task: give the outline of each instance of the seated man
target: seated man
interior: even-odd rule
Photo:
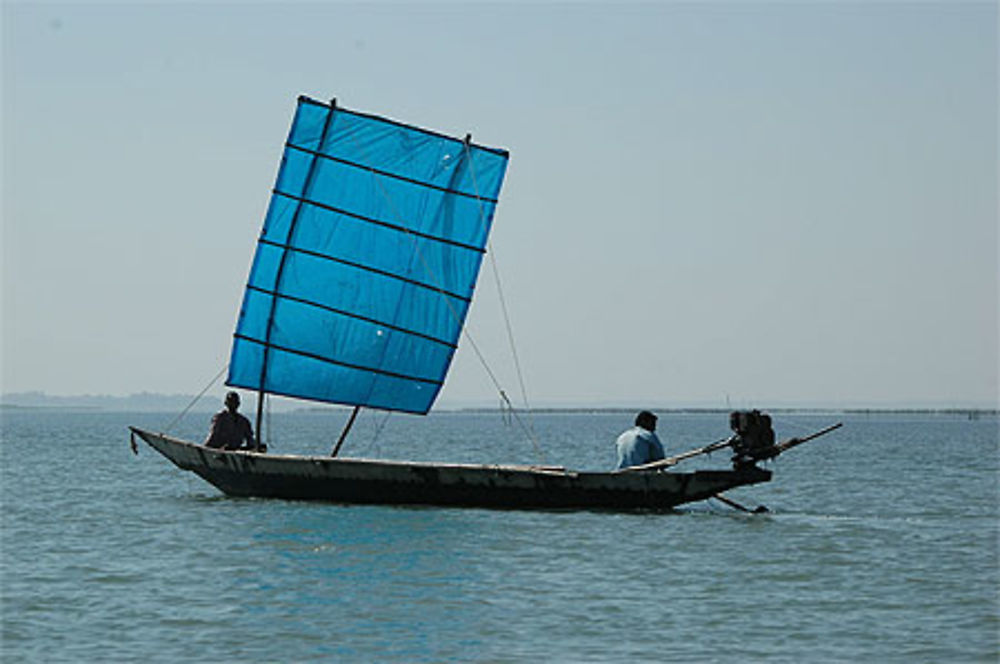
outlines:
[[[641,465],[666,458],[663,447],[655,432],[657,421],[657,417],[649,411],[641,411],[635,419],[635,426],[621,434],[616,441],[617,455],[618,460],[617,469]]]
[[[231,390],[226,396],[225,402],[226,408],[213,416],[210,432],[204,444],[211,448],[222,448],[228,450],[246,449],[251,450],[258,449],[249,420],[237,412],[240,404],[239,394]]]

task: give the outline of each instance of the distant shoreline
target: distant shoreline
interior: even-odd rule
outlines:
[[[936,408],[924,407],[900,408],[812,407],[780,407],[770,408],[764,407],[756,409],[766,413],[805,414],[915,414],[1000,416],[1000,409],[980,408]],[[635,414],[637,407],[567,407],[530,408],[530,414]],[[658,414],[728,414],[737,410],[753,410],[734,408],[684,407],[654,408],[649,409]],[[433,409],[430,414],[498,414],[510,411],[494,407],[446,407]],[[322,413],[349,408],[345,406],[331,406],[329,407],[306,407],[285,411],[299,413]],[[515,412],[524,413],[527,409],[519,408]]]
[[[197,400],[192,395],[141,393],[122,397],[107,395],[57,396],[38,392],[3,394],[0,398],[0,412],[59,411],[102,412],[155,412],[178,413],[182,411],[209,413],[218,411],[223,405],[216,395],[209,395]],[[975,417],[1000,415],[1000,408],[992,407],[932,406],[783,406],[770,407],[758,403],[757,409],[771,413],[793,414],[816,413],[839,413],[856,415],[875,414],[915,414],[960,415]],[[647,403],[634,406],[547,406],[530,408],[532,414],[634,414],[640,406],[662,414],[727,414],[735,410],[750,410],[744,407],[691,406],[657,407]],[[347,410],[350,406],[326,405],[288,400],[273,403],[273,413],[326,413]],[[503,413],[507,410],[494,406],[442,406],[432,409],[433,414]],[[526,412],[524,408],[517,408],[517,412]]]
[[[0,403],[0,410],[21,410],[28,411],[45,410],[49,411],[56,410],[64,411],[69,410],[92,411],[99,411],[110,412],[106,408],[99,406],[77,405],[78,406],[68,405],[25,405]]]
[[[835,413],[858,414],[959,414],[1000,415],[1000,409],[978,408],[936,408],[924,407],[902,408],[889,408],[875,407],[869,408],[847,407],[764,407],[756,409],[768,413]],[[557,408],[534,408],[530,411],[535,414],[612,413],[634,413],[637,408],[613,407],[561,407]],[[655,413],[695,414],[727,414],[734,411],[751,409],[708,407],[673,407],[669,408],[651,408]],[[474,408],[444,409],[444,412],[506,412],[500,408]]]

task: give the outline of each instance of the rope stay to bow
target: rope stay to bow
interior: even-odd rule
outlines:
[[[163,431],[163,433],[169,433],[172,429],[214,385],[222,376],[228,368],[228,363],[226,363],[209,383],[205,387],[188,405],[179,415],[177,415]]]

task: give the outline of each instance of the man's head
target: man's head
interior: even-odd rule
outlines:
[[[228,410],[235,412],[238,408],[240,404],[240,398],[237,392],[231,391],[227,393],[225,400],[225,404]]]
[[[657,418],[652,412],[643,410],[637,415],[635,421],[635,425],[652,432],[656,430]]]

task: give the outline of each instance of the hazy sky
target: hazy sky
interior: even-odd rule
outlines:
[[[390,117],[511,150],[511,160],[494,227],[493,242],[529,394],[534,404],[732,405],[997,405],[998,263],[997,3],[892,3],[288,4],[50,4],[2,3],[2,390],[72,393],[197,392],[225,364],[249,266],[298,94]],[[489,263],[485,263],[468,327],[511,395],[518,394]],[[493,386],[464,340],[439,404],[496,403]]]

